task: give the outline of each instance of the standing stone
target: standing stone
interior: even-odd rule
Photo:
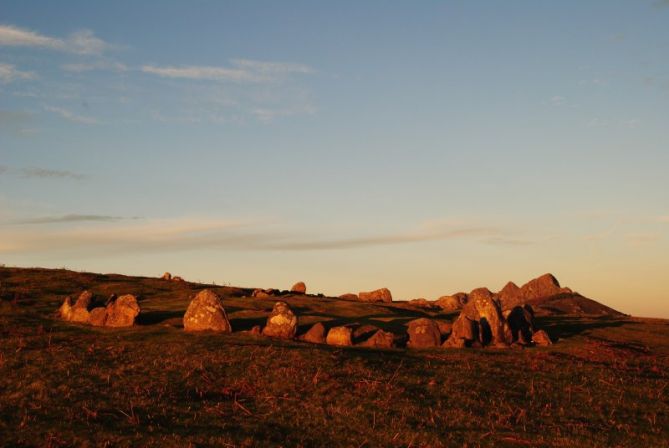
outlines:
[[[166,272],[162,275],[161,279],[166,280],[171,280],[172,278],[172,276],[170,272]]]
[[[486,288],[478,288],[470,293],[468,302],[462,310],[462,314],[469,318],[478,322],[479,326],[479,336],[480,342],[484,345],[492,344],[497,345],[504,345],[506,342],[504,332],[504,319],[498,302],[494,300],[493,294]]]
[[[298,282],[293,285],[291,289],[291,292],[297,294],[306,294],[306,286],[304,282]]]
[[[352,331],[350,327],[342,326],[331,328],[327,335],[326,342],[328,345],[343,346],[352,346]]]
[[[72,316],[72,302],[71,297],[67,296],[58,311],[60,316],[63,320],[70,321]]]
[[[90,315],[88,309],[91,304],[93,296],[91,292],[86,290],[80,294],[76,302],[72,307],[70,316],[70,321],[82,323],[87,323],[89,319]]]
[[[220,298],[216,293],[208,289],[199,292],[191,302],[183,318],[184,328],[185,331],[203,331],[207,330],[225,333],[231,333],[232,329]]]
[[[105,307],[96,307],[91,310],[89,318],[89,324],[95,326],[105,326],[107,318],[107,311]]]
[[[311,343],[321,344],[325,343],[326,339],[326,329],[322,323],[318,322],[311,327],[301,338],[303,341]]]
[[[130,294],[126,294],[119,297],[114,301],[109,304],[106,308],[106,319],[104,325],[108,327],[126,327],[133,326],[136,318],[140,314],[140,309],[136,297]]]
[[[360,292],[358,296],[360,301],[367,302],[381,302],[388,303],[392,302],[392,296],[390,291],[386,288],[382,288],[380,289],[368,292]]]
[[[270,315],[267,320],[267,324],[263,330],[263,335],[273,337],[288,339],[294,338],[297,330],[298,321],[297,317],[290,308],[286,302],[276,302]]]
[[[438,347],[441,343],[441,334],[438,325],[433,320],[425,318],[421,318],[410,321],[408,330],[409,340],[406,347],[415,348]]]

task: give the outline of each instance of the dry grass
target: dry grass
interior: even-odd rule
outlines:
[[[203,285],[170,283],[154,279],[75,273],[64,271],[4,269],[0,269],[0,439],[4,446],[345,446],[357,447],[394,446],[666,446],[669,439],[669,323],[663,320],[560,318],[545,319],[542,323],[560,342],[549,349],[507,350],[393,350],[345,349],[257,338],[240,333],[227,336],[208,334],[185,334],[177,325],[192,293]],[[65,294],[75,294],[85,287],[104,297],[112,292],[141,294],[142,325],[131,329],[110,330],[66,324],[53,319],[53,313]],[[398,332],[407,320],[426,313],[403,306],[384,306],[309,297],[286,298],[306,323],[322,321],[371,323]],[[274,302],[243,297],[248,290],[220,287],[235,330],[248,328],[265,317]]]

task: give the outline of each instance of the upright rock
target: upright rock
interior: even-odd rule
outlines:
[[[318,322],[311,327],[305,334],[301,336],[301,340],[305,341],[305,342],[321,344],[325,343],[326,339],[326,329],[322,323]]]
[[[276,302],[270,315],[267,320],[267,323],[263,330],[263,335],[273,337],[289,339],[294,338],[297,330],[298,321],[297,317],[290,308],[286,302]]]
[[[72,308],[73,306],[71,298],[68,295],[64,300],[61,306],[58,311],[59,315],[60,315],[61,319],[68,321],[72,320],[71,319],[72,313]]]
[[[164,280],[171,280],[172,278],[172,276],[170,272],[166,272],[162,275],[161,279]]]
[[[207,330],[225,333],[231,333],[232,329],[220,297],[214,292],[208,289],[199,292],[191,302],[183,318],[184,328],[185,331],[203,331]]]
[[[88,309],[92,303],[93,295],[91,292],[86,290],[87,291],[82,292],[73,306],[72,306],[69,320],[73,322],[86,323],[89,321],[89,317],[90,315]]]
[[[452,295],[450,296],[443,296],[436,300],[434,303],[441,308],[444,312],[450,312],[458,310],[462,308],[465,302],[463,302],[463,296]]]
[[[350,327],[342,326],[331,328],[328,333],[326,338],[326,342],[328,345],[343,346],[352,346],[352,331]]]
[[[393,348],[395,345],[394,338],[395,340],[394,334],[383,330],[379,329],[370,337],[366,340],[359,344],[360,346],[374,348]]]
[[[140,308],[138,304],[137,299],[134,295],[128,294],[119,297],[106,306],[106,317],[104,325],[108,327],[125,327],[134,326],[136,317],[140,314]]]
[[[306,294],[306,286],[304,282],[298,282],[293,285],[291,289],[291,292],[295,294]]]
[[[532,340],[532,335],[535,329],[534,324],[534,318],[531,307],[528,304],[523,307],[519,306],[514,307],[508,315],[506,319],[509,330],[509,334],[510,338],[507,338],[507,342],[511,343],[516,342],[523,344],[530,344]]]
[[[358,295],[359,300],[365,302],[381,302],[388,303],[392,302],[392,295],[390,291],[386,288],[382,288],[377,290],[366,292],[360,292]]]
[[[480,288],[473,291],[469,294],[469,301],[463,308],[453,327],[448,346],[462,346],[461,340],[468,342],[472,342],[477,339],[483,345],[506,345],[506,339],[504,331],[504,319],[498,302],[494,300],[493,294],[486,288]]]
[[[431,319],[423,318],[419,318],[408,323],[408,332],[409,340],[406,347],[413,348],[419,348],[436,347],[441,344],[441,333],[438,324]]]

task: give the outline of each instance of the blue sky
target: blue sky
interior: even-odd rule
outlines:
[[[632,314],[669,317],[665,283],[669,265],[668,137],[669,92],[669,3],[665,1],[517,2],[50,2],[0,1],[0,262],[157,276],[167,270],[190,279],[249,286],[284,287],[303,279],[312,291],[338,294],[389,286],[397,299],[430,298],[483,285],[498,290],[508,279],[522,283],[547,271],[586,295]]]

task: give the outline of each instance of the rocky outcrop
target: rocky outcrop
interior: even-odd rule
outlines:
[[[424,318],[420,318],[409,322],[407,331],[409,339],[407,345],[410,348],[419,348],[436,347],[441,344],[441,333],[436,322],[430,319]]]
[[[453,326],[451,334],[447,346],[458,347],[476,342],[486,345],[494,345],[499,346],[507,344],[504,331],[504,318],[500,307],[493,295],[487,288],[480,288],[470,292],[468,303],[463,307],[462,311]]]
[[[291,292],[295,294],[306,294],[306,286],[304,282],[298,282],[293,285],[291,289]]]
[[[232,329],[221,300],[217,294],[211,290],[206,289],[199,292],[190,303],[183,319],[184,330],[189,332],[200,331],[212,331],[226,333],[231,333]]]
[[[330,329],[328,333],[326,338],[326,342],[328,345],[341,346],[352,346],[352,328],[345,326],[338,326]]]
[[[276,302],[270,315],[267,320],[267,323],[263,330],[263,335],[278,338],[291,339],[295,337],[298,324],[298,318],[289,307],[287,303],[283,302]]]
[[[325,343],[326,339],[326,329],[322,323],[318,322],[311,327],[304,335],[302,335],[300,339],[306,342],[312,343],[321,344]]]
[[[392,302],[392,295],[390,291],[386,288],[382,288],[377,290],[366,292],[360,292],[358,295],[359,300],[363,302],[381,302],[388,303]]]

